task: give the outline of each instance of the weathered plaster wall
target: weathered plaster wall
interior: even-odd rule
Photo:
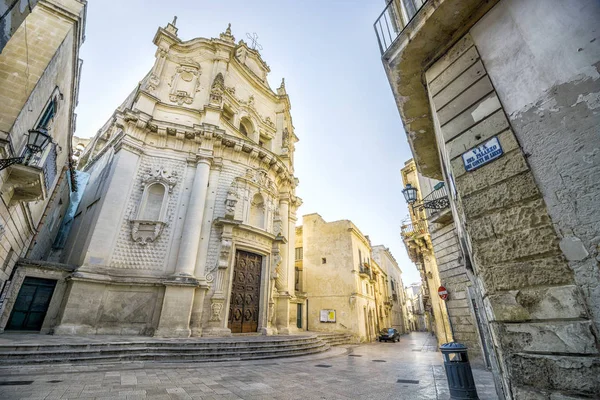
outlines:
[[[372,252],[373,258],[378,264],[387,274],[386,282],[388,294],[391,298],[390,322],[392,327],[403,333],[408,333],[407,318],[406,302],[404,290],[404,284],[402,278],[402,272],[395,259],[390,252],[388,248],[382,245],[377,245],[372,247]]]
[[[368,339],[364,309],[370,310],[374,313],[375,304],[373,295],[368,294],[366,285],[370,285],[369,281],[358,276],[358,249],[361,248],[361,255],[364,259],[368,259],[370,255],[368,247],[360,241],[352,231],[355,227],[351,222],[346,220],[325,222],[319,214],[310,214],[303,217],[302,233],[303,253],[303,266],[306,280],[304,285],[309,304],[307,312],[308,326],[310,331],[345,332],[353,334],[356,338],[363,341]],[[321,323],[319,317],[322,309],[336,309],[336,323]]]
[[[14,264],[18,258],[25,256],[37,229],[46,229],[40,227],[45,214],[55,211],[47,209],[60,175],[67,163],[69,152],[69,143],[72,133],[71,119],[74,106],[72,95],[76,64],[74,62],[74,28],[67,21],[52,22],[61,26],[56,31],[56,35],[62,41],[57,43],[48,42],[46,52],[50,55],[35,82],[33,76],[30,85],[33,89],[14,112],[3,105],[15,103],[5,98],[18,89],[18,82],[9,83],[13,68],[19,71],[19,49],[23,45],[18,38],[11,42],[0,56],[0,105],[0,120],[4,125],[5,132],[0,132],[0,136],[11,141],[14,152],[19,156],[25,145],[26,137],[24,133],[35,126],[52,97],[57,96],[58,106],[54,119],[49,125],[49,133],[57,144],[56,175],[47,189],[47,199],[32,202],[15,204],[9,208],[4,200],[0,206],[0,288],[10,276]],[[10,169],[5,169],[0,174],[1,185],[9,179]],[[15,156],[6,152],[7,147],[0,152],[4,152],[3,158]],[[57,95],[56,88],[63,94],[62,98]],[[4,186],[3,195],[7,194]]]
[[[600,259],[600,160],[600,34],[598,28],[600,17],[600,3],[596,1],[531,0],[527,1],[503,0],[472,28],[472,36],[517,138],[527,156],[527,160],[560,240],[559,245],[575,274],[575,281],[583,290],[587,306],[593,317],[597,332],[600,332],[600,273],[598,263]]]
[[[505,393],[510,398],[546,398],[563,393],[576,396],[592,396],[600,391],[597,375],[600,364],[597,339],[593,331],[589,312],[582,298],[582,292],[559,246],[559,240],[532,172],[509,124],[493,86],[470,36],[466,35],[426,72],[426,76],[439,146],[452,197],[455,223],[467,228],[467,247],[473,255],[473,267],[490,323],[495,349],[500,365]],[[499,137],[504,153],[500,158],[471,172],[466,172],[460,154],[495,136]]]

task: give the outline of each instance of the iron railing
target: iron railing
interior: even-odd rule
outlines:
[[[416,203],[412,205],[413,213],[423,209],[426,211],[426,215],[428,219],[433,215],[440,211],[445,209],[449,207],[450,203],[447,190],[444,182],[440,182],[435,186],[433,191],[423,198],[420,203]]]
[[[377,37],[382,56],[387,51],[392,44],[408,24],[428,0],[390,0],[383,11],[374,23],[374,27]]]
[[[48,146],[51,146],[50,150],[47,156],[43,166],[45,185],[46,189],[49,190],[54,182],[57,174],[57,169],[56,160],[57,158],[56,147],[53,142]]]
[[[359,274],[363,274],[369,276],[367,277],[372,278],[372,272],[370,267],[363,263],[359,263]]]
[[[417,235],[421,235],[426,233],[427,231],[427,227],[424,221],[418,221],[418,222],[411,224],[406,224],[401,226],[401,236],[404,238],[408,238]]]

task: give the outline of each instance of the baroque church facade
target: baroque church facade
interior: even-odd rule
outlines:
[[[175,21],[157,31],[153,41],[157,47],[155,65],[86,147],[79,158],[78,167],[87,184],[69,227],[69,233],[58,261],[79,267],[70,275],[54,333],[59,334],[135,334],[165,337],[218,336],[240,333],[286,334],[296,330],[297,310],[304,300],[301,293],[295,294],[294,254],[296,211],[302,202],[295,194],[297,183],[293,169],[295,136],[284,81],[274,92],[267,82],[268,66],[257,52],[242,41],[236,43],[229,26],[218,38],[183,41],[178,37]]]

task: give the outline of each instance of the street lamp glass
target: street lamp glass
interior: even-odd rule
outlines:
[[[402,191],[403,194],[407,203],[412,205],[416,202],[417,198],[417,189],[413,187],[412,186],[411,184],[407,184],[405,188]]]
[[[44,129],[29,130],[28,144],[27,145],[30,150],[35,153],[43,151],[48,144],[51,140],[51,137],[46,133],[48,132]]]

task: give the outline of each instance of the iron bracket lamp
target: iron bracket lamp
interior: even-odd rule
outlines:
[[[0,171],[14,164],[26,164],[30,159],[33,154],[39,153],[43,151],[47,145],[52,141],[51,137],[47,133],[46,129],[40,128],[33,130],[29,130],[28,141],[26,145],[27,151],[25,155],[18,157],[9,158],[5,159],[0,159]]]
[[[418,204],[415,204],[417,200],[417,188],[411,186],[411,184],[407,184],[405,188],[402,191],[403,194],[407,203],[411,205],[413,212],[428,209],[441,210],[449,207],[450,203],[448,197],[446,196],[438,198],[434,198],[430,200],[425,200]]]

